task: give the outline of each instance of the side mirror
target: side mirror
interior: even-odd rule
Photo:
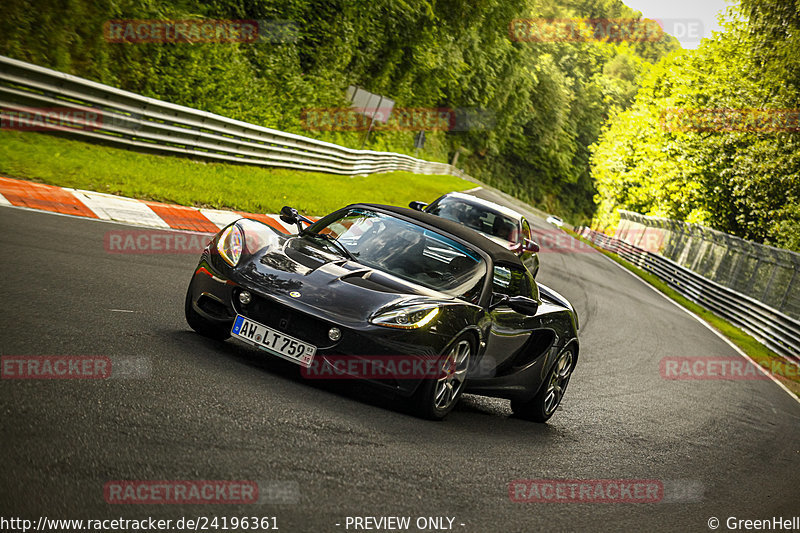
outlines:
[[[313,223],[312,221],[305,217],[299,214],[297,210],[289,206],[284,206],[281,210],[279,214],[279,218],[284,222],[288,224],[297,224],[298,232],[302,232],[303,228],[301,224],[301,221],[309,225]]]
[[[490,303],[488,309],[490,311],[492,311],[498,307],[508,302],[509,296],[499,293],[493,293],[491,297]]]
[[[299,214],[297,210],[289,206],[283,206],[280,212],[280,219],[284,222],[288,224],[297,224],[299,220]]]
[[[409,203],[409,207],[415,210],[422,211],[430,204],[427,204],[427,203],[419,201],[413,201]]]
[[[534,241],[528,239],[524,239],[524,250],[527,251],[534,253],[538,253],[540,250],[540,246]]]
[[[537,313],[539,304],[536,300],[523,296],[515,296],[507,299],[508,306],[514,311],[521,314],[532,316]]]
[[[516,312],[525,315],[534,316],[538,310],[539,303],[535,300],[524,296],[516,296],[510,297],[506,295],[498,293],[493,293],[489,307],[489,311],[492,311],[502,305],[506,305]]]

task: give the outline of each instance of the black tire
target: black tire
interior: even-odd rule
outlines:
[[[223,341],[230,337],[230,327],[221,325],[214,323],[203,317],[194,309],[191,298],[192,288],[190,284],[185,301],[185,315],[188,325],[196,332],[206,337],[216,340]]]
[[[473,338],[468,335],[463,335],[452,342],[439,359],[439,367],[447,373],[441,379],[431,378],[425,379],[412,398],[412,405],[415,415],[432,420],[442,420],[455,406],[464,390],[467,378],[467,373],[471,359],[475,352],[475,344]]]
[[[511,405],[512,410],[517,418],[543,423],[551,418],[560,404],[569,382],[573,370],[575,366],[575,355],[572,349],[568,348],[561,353],[549,373],[547,378],[536,395],[532,399],[525,401],[512,400]]]

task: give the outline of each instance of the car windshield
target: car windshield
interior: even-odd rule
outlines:
[[[485,261],[477,252],[446,236],[390,215],[366,209],[350,209],[332,220],[327,217],[306,229],[307,236],[335,252],[339,247],[341,255],[369,267],[389,273],[400,278],[455,297],[474,302],[478,301],[487,269]]]
[[[516,221],[488,207],[472,204],[456,198],[449,198],[445,197],[431,207],[428,211],[433,214],[459,223],[487,235],[496,237],[512,243],[517,243],[519,235]]]

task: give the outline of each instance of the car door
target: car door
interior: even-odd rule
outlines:
[[[486,341],[486,347],[482,361],[482,368],[487,371],[494,371],[497,367],[501,367],[517,355],[527,344],[533,331],[534,318],[517,312],[512,309],[506,304],[502,303],[493,309],[487,312],[487,323],[484,327],[484,337]],[[534,281],[529,271],[515,266],[496,265],[493,272],[492,289],[495,294],[492,301],[496,302],[504,295],[534,297],[532,289]]]

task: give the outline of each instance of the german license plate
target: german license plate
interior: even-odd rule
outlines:
[[[231,331],[232,336],[238,338],[276,355],[306,367],[310,366],[316,351],[315,346],[254,321],[241,315],[237,315]]]

